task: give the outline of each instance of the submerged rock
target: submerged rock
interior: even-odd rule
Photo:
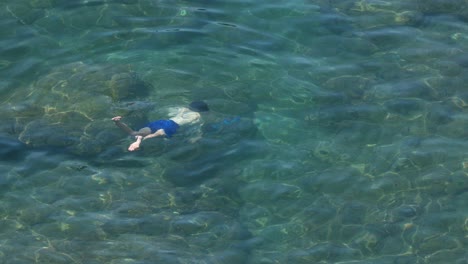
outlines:
[[[419,0],[418,9],[422,12],[426,14],[454,14],[464,19],[468,19],[468,12],[465,7],[467,2],[463,0],[453,0],[449,1],[441,0]]]
[[[416,26],[420,25],[423,21],[424,20],[424,16],[421,12],[415,11],[402,11],[404,12],[396,13],[395,16],[395,22],[400,25],[411,26]]]
[[[340,76],[338,77],[331,78],[324,83],[323,86],[334,91],[341,92],[345,94],[348,99],[355,100],[362,99],[366,90],[367,90],[373,85],[374,81],[372,78],[368,78],[360,76]]]
[[[8,137],[0,136],[0,156],[1,160],[7,160],[16,159],[21,157],[23,152],[27,149],[25,144],[23,144],[23,143]]]
[[[97,154],[114,141],[118,139],[119,132],[108,119],[116,113],[139,116],[143,119],[152,107],[151,103],[130,101],[147,94],[150,86],[139,78],[137,74],[123,66],[105,65],[90,65],[79,62],[54,68],[36,81],[27,97],[22,103],[0,109],[1,113],[16,123],[11,125],[17,134],[19,140],[28,146],[37,147],[58,147],[65,148],[76,154],[81,155]],[[18,93],[16,98],[12,98],[10,102],[19,101],[23,95]],[[17,126],[20,119],[21,126]]]

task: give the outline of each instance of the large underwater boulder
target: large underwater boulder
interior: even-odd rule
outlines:
[[[119,114],[130,116],[134,115],[143,119],[146,113],[154,105],[134,100],[147,95],[149,86],[127,67],[119,65],[90,65],[80,62],[53,68],[50,72],[42,76],[28,89],[23,89],[26,94],[16,93],[10,100],[8,106],[1,109],[2,114],[9,123],[2,125],[2,133],[15,134],[21,142],[31,147],[56,147],[65,148],[76,154],[82,155],[97,154],[114,141],[120,139],[122,134],[109,120],[112,115]]]

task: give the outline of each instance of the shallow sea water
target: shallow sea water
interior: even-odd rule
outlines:
[[[75,0],[4,0],[0,5],[0,115],[0,263],[340,263],[467,263],[468,199],[468,90],[468,7],[465,1],[412,0],[390,1],[354,0],[233,1]],[[120,114],[134,129],[150,120],[165,118],[172,107],[185,106],[193,100],[206,100],[212,111],[203,114],[203,126],[183,128],[172,139],[150,139],[134,154],[125,150],[132,141],[114,126],[110,118]],[[201,131],[201,139],[193,141]]]

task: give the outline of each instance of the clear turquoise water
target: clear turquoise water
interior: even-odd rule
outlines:
[[[466,263],[468,219],[468,143],[468,93],[466,88],[468,68],[468,6],[463,0],[339,1],[165,1],[137,0],[133,1],[5,0],[0,5],[0,112],[2,119],[0,126],[0,263],[419,263]],[[120,114],[134,128],[148,120],[166,118],[168,109],[202,99],[210,105],[212,112],[204,115],[203,139],[190,143],[195,128],[187,128],[169,140],[157,139],[146,142],[137,154],[125,151],[131,141],[114,126],[109,118]]]

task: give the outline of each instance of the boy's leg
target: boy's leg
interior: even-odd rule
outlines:
[[[121,116],[117,116],[112,118],[112,121],[114,121],[115,125],[121,129],[125,132],[130,135],[135,135],[136,132],[126,125],[125,123],[121,122]]]
[[[140,131],[134,132],[135,137],[136,136],[143,136],[143,137],[147,135],[151,134],[152,131],[151,130],[149,127],[144,127],[139,130]]]
[[[149,127],[145,127],[137,131],[132,130],[129,126],[122,122],[121,121],[122,116],[117,116],[113,118],[112,117],[112,121],[121,129],[128,134],[134,136],[145,136],[149,134],[151,134],[151,130]]]
[[[149,127],[145,127],[139,130],[140,131],[135,131],[133,130],[124,123],[120,121],[122,117],[121,116],[117,116],[111,119],[113,120],[116,125],[117,126],[130,135],[135,136],[136,141],[131,144],[128,148],[129,151],[134,151],[139,149],[140,147],[141,142],[144,136],[151,134],[151,130]]]

